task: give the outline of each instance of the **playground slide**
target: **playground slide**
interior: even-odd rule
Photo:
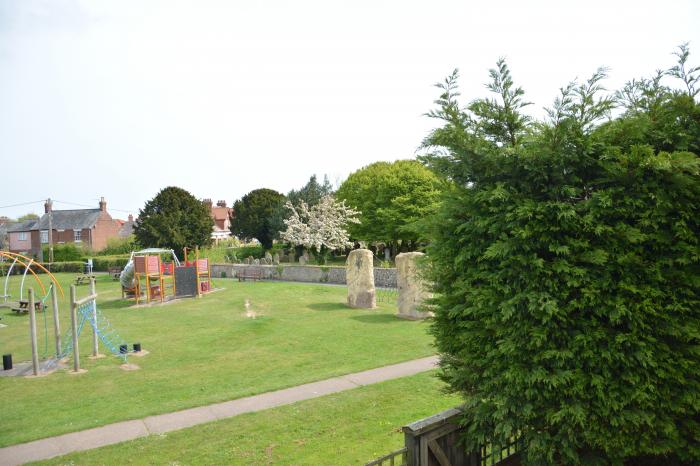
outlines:
[[[134,262],[131,258],[124,268],[120,275],[120,282],[122,286],[129,289],[133,288],[134,284]]]

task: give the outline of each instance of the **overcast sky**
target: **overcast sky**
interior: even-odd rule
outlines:
[[[611,67],[608,87],[614,90],[633,77],[647,76],[674,63],[673,50],[680,42],[691,42],[691,63],[700,65],[700,9],[694,1],[587,1],[583,2],[493,1],[315,1],[154,1],[0,0],[0,172],[2,176],[0,207],[48,198],[95,206],[102,195],[114,217],[126,218],[167,185],[181,186],[199,198],[223,199],[230,203],[254,188],[268,187],[285,193],[304,184],[311,174],[328,174],[333,182],[374,161],[411,158],[434,122],[423,116],[438,94],[432,85],[456,67],[460,69],[463,98],[484,97],[488,70],[501,55],[507,58],[516,82],[524,87],[535,117],[554,99],[559,87],[576,77],[585,78],[602,65]],[[17,216],[44,208],[37,204],[0,209],[0,215]],[[57,202],[56,209],[76,207]]]

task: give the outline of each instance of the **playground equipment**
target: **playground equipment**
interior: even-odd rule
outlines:
[[[73,370],[80,373],[78,339],[86,324],[92,328],[92,356],[99,357],[99,341],[114,355],[122,359],[126,364],[128,353],[126,343],[112,327],[107,318],[101,313],[97,303],[97,294],[95,290],[95,280],[91,279],[89,286],[90,294],[78,300],[75,285],[71,285],[70,294],[70,310],[71,328],[63,335],[61,334],[57,290],[59,285],[51,283],[48,294],[51,298],[53,313],[53,331],[55,342],[55,350],[49,350],[49,327],[47,313],[44,313],[44,324],[45,346],[43,354],[40,355],[37,334],[37,302],[33,287],[28,287],[27,295],[31,351],[31,364],[20,364],[13,375],[23,375],[31,373],[37,377],[42,372],[50,372],[66,359],[72,355],[73,359]],[[11,355],[8,354],[3,366],[5,370],[12,370]]]
[[[118,357],[126,364],[128,354],[126,343],[112,327],[108,320],[100,311],[97,305],[97,294],[95,288],[95,282],[93,278],[89,285],[90,295],[77,300],[76,286],[71,284],[70,293],[70,305],[71,327],[64,336],[61,336],[58,315],[58,306],[54,305],[54,325],[56,353],[44,363],[44,370],[50,370],[56,367],[60,361],[72,355],[73,359],[73,372],[80,372],[79,345],[79,336],[87,323],[92,329],[92,357],[99,357],[99,341],[114,355]],[[32,355],[32,371],[33,375],[39,375],[40,370],[34,302],[34,291],[30,287],[28,291],[29,307],[29,319]],[[51,294],[55,298],[55,291]]]
[[[99,310],[97,303],[97,294],[95,288],[95,282],[93,278],[90,282],[90,295],[80,299],[76,299],[76,285],[71,285],[70,291],[71,313],[71,328],[66,337],[58,359],[66,357],[73,352],[73,368],[75,372],[80,371],[78,337],[87,322],[92,329],[92,357],[99,357],[99,340],[115,356],[121,358],[126,364],[128,354],[126,342],[112,327],[109,321]]]
[[[41,290],[43,298],[41,299],[42,305],[47,299],[51,290],[47,290],[44,284],[37,274],[33,269],[34,266],[47,274],[52,286],[58,289],[63,297],[64,293],[62,288],[54,276],[41,264],[28,257],[18,254],[5,251],[0,251],[0,263],[7,262],[11,262],[6,274],[3,285],[2,304],[7,306],[8,302],[8,298],[13,298],[9,291],[9,283],[10,277],[15,270],[22,270],[19,268],[24,267],[21,277],[19,291],[19,295],[17,298],[17,305],[12,308],[17,309],[27,308],[28,303],[24,293],[25,283],[28,273],[32,273],[31,274]]]
[[[187,249],[185,249],[185,264],[180,263],[173,250],[151,248],[132,252],[130,259],[120,276],[123,297],[134,298],[138,304],[144,296],[148,303],[155,299],[159,299],[162,303],[169,295],[173,298],[199,296],[204,293],[212,290],[210,266],[208,259],[200,259],[196,249],[194,261],[187,260]],[[172,261],[164,262],[160,259],[163,255],[172,257]]]
[[[188,261],[188,249],[185,247],[184,253],[185,267],[195,267],[197,294],[199,295],[211,291],[212,287],[211,280],[211,272],[208,258],[199,259],[199,252],[198,248],[195,248],[195,260],[191,262]]]
[[[176,283],[174,277],[174,269],[181,264],[173,250],[150,248],[139,251],[132,252],[130,258],[120,276],[120,282],[122,286],[122,297],[133,297],[138,304],[144,294],[147,302],[159,297],[162,303],[169,288],[174,298],[176,291]],[[168,255],[173,258],[171,262],[162,262],[161,255]]]

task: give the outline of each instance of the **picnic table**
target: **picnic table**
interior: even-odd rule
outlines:
[[[18,314],[23,313],[27,313],[29,310],[29,300],[19,300],[18,307],[12,307],[12,311]],[[46,306],[40,301],[35,301],[34,305],[36,312],[43,312]]]
[[[92,275],[85,274],[81,275],[78,275],[75,280],[75,285],[80,285],[89,283],[91,279],[96,279],[95,275]]]
[[[108,267],[108,273],[112,278],[114,280],[119,280],[123,268],[116,266],[114,267]]]
[[[250,279],[254,281],[263,279],[262,269],[258,267],[246,267],[246,268],[238,272],[237,275],[239,282],[247,280],[245,279]]]

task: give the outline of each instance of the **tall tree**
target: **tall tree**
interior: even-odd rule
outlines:
[[[309,180],[303,187],[298,190],[292,190],[287,194],[286,198],[295,208],[299,208],[303,201],[309,209],[316,205],[326,196],[331,194],[333,190],[327,176],[325,176],[322,184],[318,182],[316,175],[312,175]],[[275,239],[279,239],[279,234],[286,229],[285,220],[289,218],[292,214],[291,210],[287,207],[286,203],[282,203],[271,215],[270,220],[270,226],[272,230],[276,232]]]
[[[361,213],[346,206],[344,201],[339,202],[334,199],[332,195],[326,195],[314,206],[310,207],[302,200],[297,208],[288,200],[286,206],[291,212],[290,217],[284,221],[286,228],[281,234],[281,239],[290,243],[295,246],[301,246],[314,250],[318,253],[319,263],[324,264],[328,252],[352,246],[347,229],[349,224],[357,224],[361,221],[356,217]]]
[[[435,207],[443,184],[436,175],[416,160],[400,160],[395,162],[376,162],[353,173],[345,180],[336,193],[337,198],[346,201],[347,205],[362,212],[360,216],[361,223],[350,225],[350,234],[353,239],[374,242],[382,242],[396,246],[399,241],[403,242],[404,248],[413,249],[422,238],[421,229],[417,227],[418,222]]]
[[[271,221],[272,216],[274,213],[284,201],[285,197],[276,191],[265,188],[253,190],[234,203],[233,208],[233,215],[230,228],[232,233],[242,239],[256,239],[266,248],[270,248],[277,231]]]
[[[213,222],[209,211],[204,204],[187,191],[177,187],[167,187],[162,190],[152,199],[148,201],[139,213],[138,219],[134,226],[134,234],[139,244],[145,247],[157,247],[170,248],[178,252],[185,247],[205,246],[210,244]]]
[[[676,133],[692,126],[687,120],[699,107],[689,96],[660,90],[662,83],[651,81],[632,93],[626,112],[610,123],[601,123],[615,103],[602,86],[605,70],[599,70],[588,81],[568,84],[548,112],[549,118],[532,126],[526,139],[508,137],[509,121],[524,121],[522,115],[480,114],[445,104],[431,114],[445,123],[424,141],[433,152],[426,158],[453,181],[431,221],[428,271],[435,285],[433,333],[441,356],[441,377],[465,399],[466,442],[472,447],[488,440],[502,444],[516,436],[522,437],[525,464],[607,464],[682,465],[700,464],[700,359],[698,349],[700,316],[700,159],[688,150],[689,138]],[[668,126],[654,127],[651,113],[668,114]],[[676,105],[673,99],[682,97],[685,106]]]

